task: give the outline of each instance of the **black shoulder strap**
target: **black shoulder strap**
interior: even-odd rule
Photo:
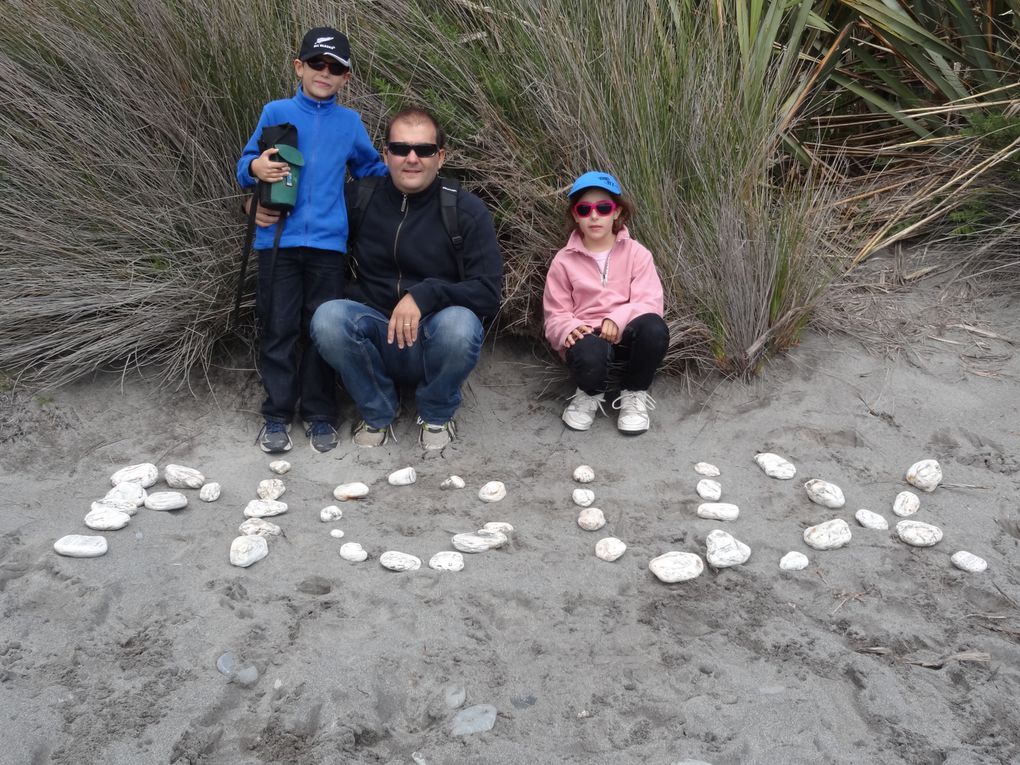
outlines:
[[[460,188],[460,182],[456,178],[440,178],[440,200],[442,221],[453,246],[457,262],[459,278],[463,282],[465,275],[462,252],[463,244],[463,238],[460,234],[457,209],[457,198]]]
[[[371,199],[382,180],[382,176],[365,176],[357,180],[357,186],[353,220],[348,221],[348,251],[349,253],[356,242],[357,235],[366,214]]]

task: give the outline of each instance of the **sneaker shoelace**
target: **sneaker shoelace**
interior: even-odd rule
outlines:
[[[656,402],[647,391],[629,391],[618,396],[611,405],[614,410],[619,410],[627,407],[636,408],[644,412],[655,409]]]
[[[570,406],[581,409],[587,409],[593,412],[597,409],[606,417],[606,413],[603,407],[603,400],[597,397],[587,394],[582,391],[578,390],[567,399],[571,402]]]
[[[309,436],[322,435],[330,435],[336,432],[334,427],[329,423],[325,421],[314,421],[310,423],[307,435]]]

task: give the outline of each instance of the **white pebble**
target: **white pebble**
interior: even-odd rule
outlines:
[[[287,491],[284,482],[278,478],[266,479],[259,482],[256,491],[257,496],[261,499],[266,500],[277,500]]]
[[[343,511],[336,506],[328,506],[320,510],[319,518],[320,517],[320,522],[327,523],[342,519]]]
[[[212,502],[217,500],[221,494],[221,485],[217,482],[210,482],[203,485],[200,490],[199,495],[200,500],[207,502]]]
[[[112,486],[125,482],[130,482],[137,483],[144,488],[148,488],[157,482],[159,475],[157,467],[151,463],[142,463],[134,465],[128,466],[117,471],[110,478]]]
[[[779,565],[782,570],[796,571],[806,568],[809,564],[809,560],[807,556],[800,552],[796,551],[791,551],[782,557]]]
[[[406,467],[393,472],[389,475],[387,480],[390,485],[397,486],[409,485],[416,482],[416,470],[412,467]]]
[[[353,562],[361,562],[367,559],[368,555],[360,543],[349,542],[342,545],[340,549],[340,556],[344,559]]]
[[[572,495],[572,499],[575,504],[581,507],[588,507],[595,501],[595,494],[592,490],[584,488],[578,488],[573,490]]]
[[[600,559],[609,562],[615,561],[621,557],[627,549],[627,545],[619,539],[614,537],[606,537],[597,542],[595,548],[595,555]]]
[[[920,507],[920,500],[917,495],[909,491],[902,491],[896,497],[893,504],[893,510],[894,514],[900,517],[907,517],[917,512]]]
[[[247,567],[264,558],[268,555],[268,543],[264,537],[255,535],[242,535],[233,540],[230,547],[229,558],[231,564],[240,567]]]
[[[369,487],[365,484],[361,482],[353,482],[339,485],[333,490],[333,497],[339,501],[346,501],[361,498],[365,496],[369,493]]]
[[[501,547],[507,543],[508,538],[504,533],[497,531],[480,530],[473,533],[465,533],[457,534],[452,537],[452,545],[461,552],[478,553]]]
[[[92,502],[90,506],[90,511],[94,512],[114,510],[128,514],[129,516],[133,516],[137,513],[138,508],[127,502],[112,502],[104,499]]]
[[[143,506],[147,493],[145,489],[138,483],[128,481],[119,483],[115,486],[104,496],[103,501],[112,504],[119,506],[122,504],[127,505],[131,505],[136,509]]]
[[[887,520],[879,514],[863,508],[856,511],[855,518],[862,527],[875,530],[887,530],[889,527]]]
[[[699,496],[703,499],[714,502],[720,499],[722,490],[719,482],[708,478],[704,478],[697,483],[696,490]]]
[[[121,510],[111,507],[100,506],[99,508],[95,507],[84,517],[84,522],[87,527],[94,530],[101,530],[105,531],[121,529],[129,523],[131,519],[131,515]]]
[[[699,462],[694,465],[694,471],[700,475],[710,477],[718,477],[720,474],[720,470],[713,464],[705,462]]]
[[[602,510],[594,507],[589,507],[580,511],[577,520],[577,524],[583,529],[590,531],[594,531],[603,528],[606,524],[606,519]]]
[[[710,565],[717,569],[742,564],[748,560],[751,554],[749,546],[735,538],[727,532],[716,529],[709,533],[706,540],[707,550],[706,557]]]
[[[288,505],[282,501],[257,499],[249,501],[244,511],[246,517],[253,518],[270,517],[286,513],[288,509]]]
[[[648,569],[661,581],[665,583],[672,583],[690,580],[700,575],[704,569],[704,563],[697,554],[685,552],[671,551],[650,560]]]
[[[793,478],[796,473],[796,469],[794,465],[777,454],[767,452],[756,454],[754,459],[761,469],[770,477],[784,480]]]
[[[168,464],[164,469],[164,479],[166,483],[170,488],[179,489],[185,488],[192,489],[199,489],[206,481],[204,475],[199,471],[193,468],[174,464]]]
[[[54,543],[54,551],[62,556],[83,558],[103,556],[107,551],[108,547],[106,538],[102,536],[91,536],[74,534],[62,537]]]
[[[901,541],[909,545],[917,547],[930,547],[940,542],[943,536],[942,530],[935,526],[924,522],[905,520],[897,523],[896,532]]]
[[[291,465],[288,461],[282,460],[277,460],[270,462],[269,469],[273,472],[279,475],[286,474],[291,469]]]
[[[816,550],[828,550],[837,549],[846,545],[851,541],[852,535],[849,525],[842,519],[834,519],[805,529],[803,536],[805,543]]]
[[[980,573],[987,569],[987,562],[983,559],[969,552],[960,550],[951,556],[951,561],[953,565],[962,570],[973,573]]]
[[[268,538],[270,536],[281,536],[282,530],[278,525],[260,518],[249,518],[240,525],[238,530],[241,535],[255,535]]]
[[[502,500],[506,495],[506,487],[501,481],[489,481],[480,488],[478,495],[479,499],[486,502],[496,502]]]
[[[334,528],[330,532],[331,537],[338,539],[343,538],[345,535],[343,530]]]
[[[739,516],[739,508],[736,504],[728,503],[703,503],[698,506],[696,513],[700,518],[728,521],[736,520]]]
[[[450,551],[441,551],[432,556],[429,562],[429,567],[435,570],[456,572],[461,571],[464,567],[464,557],[460,552]]]
[[[573,479],[579,483],[589,483],[593,481],[595,477],[594,469],[587,465],[580,465],[573,471]]]
[[[837,509],[842,508],[845,504],[845,498],[841,489],[836,485],[820,479],[811,479],[804,484],[804,488],[810,500],[815,503],[831,509]]]
[[[180,492],[172,491],[165,491],[161,492],[153,492],[148,494],[143,505],[148,509],[160,511],[177,510],[186,507],[188,503],[187,497]]]
[[[457,489],[463,489],[466,485],[464,479],[457,475],[452,475],[442,481],[439,487],[444,490]]]
[[[908,470],[905,476],[907,482],[925,492],[933,492],[942,481],[943,475],[940,464],[935,459],[926,459],[913,464]]]
[[[498,532],[502,533],[508,537],[513,533],[514,528],[509,522],[494,521],[485,523],[480,531]]]
[[[380,557],[380,563],[383,567],[393,571],[409,571],[418,570],[421,566],[421,560],[415,556],[397,551],[390,550],[383,553]]]

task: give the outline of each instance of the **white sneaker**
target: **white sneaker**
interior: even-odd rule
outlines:
[[[647,390],[637,391],[621,390],[620,395],[612,404],[612,408],[620,410],[617,427],[619,431],[625,434],[637,435],[646,432],[650,426],[648,411],[655,408],[655,402]]]
[[[563,422],[570,428],[577,431],[587,431],[592,425],[596,415],[596,411],[601,410],[604,399],[604,393],[596,396],[591,396],[578,388],[571,398],[562,415]]]

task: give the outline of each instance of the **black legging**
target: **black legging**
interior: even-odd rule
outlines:
[[[668,327],[662,317],[652,313],[647,313],[633,319],[624,330],[618,344],[613,345],[592,334],[586,335],[566,351],[565,359],[571,375],[580,389],[592,396],[604,393],[608,385],[611,365],[618,364],[622,365],[621,387],[626,390],[644,391],[649,388],[656,372],[667,351],[669,339]]]

